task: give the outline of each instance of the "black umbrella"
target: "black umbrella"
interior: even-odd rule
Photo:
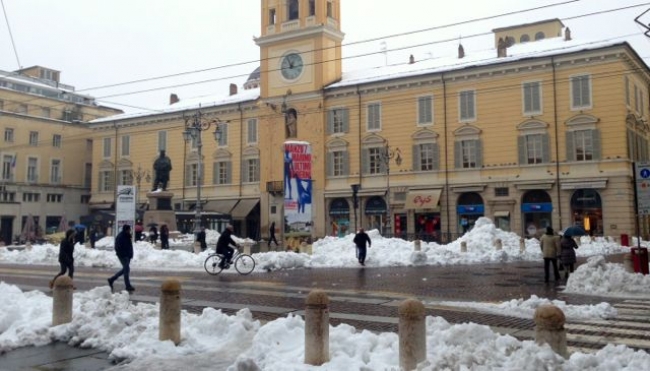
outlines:
[[[563,235],[569,237],[585,236],[587,233],[583,227],[576,225],[567,228],[563,231]]]

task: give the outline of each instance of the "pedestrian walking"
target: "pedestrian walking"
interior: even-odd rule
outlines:
[[[358,258],[359,263],[363,266],[365,266],[365,262],[367,250],[366,247],[367,242],[368,248],[371,247],[371,241],[367,233],[365,233],[364,229],[360,228],[359,232],[355,236],[353,240],[356,246]]]
[[[556,282],[560,280],[560,275],[557,264],[557,257],[560,251],[559,236],[555,235],[553,230],[550,226],[546,228],[546,233],[541,237],[540,242],[540,247],[542,251],[544,262],[545,282],[548,283],[549,281],[549,271],[550,265],[552,265],[555,279]]]
[[[225,264],[231,264],[231,259],[234,253],[234,248],[231,247],[231,245],[239,247],[239,245],[232,239],[233,227],[231,224],[228,224],[223,232],[220,236],[217,242],[216,247],[216,253],[224,255],[224,259],[219,263],[220,268],[225,268]]]
[[[275,221],[273,221],[270,226],[269,229],[269,235],[270,233],[269,242],[269,248],[271,244],[271,242],[275,242],[277,248],[279,245],[279,244],[276,238],[275,233]]]
[[[169,229],[167,225],[163,224],[160,229],[160,231],[161,249],[169,249]]]
[[[563,236],[560,243],[560,256],[559,254],[561,264],[564,266],[565,272],[565,279],[568,279],[570,273],[574,271],[576,260],[576,254],[575,249],[579,248],[576,242],[572,237],[568,236]]]
[[[130,262],[133,257],[133,248],[130,225],[126,224],[122,226],[122,230],[115,239],[115,252],[123,268],[107,280],[112,292],[114,292],[114,281],[122,275],[124,276],[125,288],[130,293],[136,290],[130,283]]]
[[[207,248],[206,236],[205,227],[201,227],[201,229],[197,236],[197,240],[200,244],[201,251],[205,251]]]
[[[152,225],[149,230],[149,238],[151,243],[155,245],[157,243],[158,235],[158,230],[156,226],[154,225]]]
[[[63,275],[67,272],[69,277],[73,280],[74,270],[74,260],[73,256],[75,243],[76,231],[73,229],[68,229],[66,232],[65,237],[60,244],[58,260],[60,265],[60,271],[49,283],[50,290],[52,289],[55,281],[59,276]]]
[[[96,228],[92,228],[89,232],[89,237],[90,247],[94,249],[95,247],[95,242],[97,241],[98,233]]]
[[[142,225],[143,224],[137,223],[134,228],[135,232],[135,241],[141,241],[143,236],[143,231],[144,229]]]

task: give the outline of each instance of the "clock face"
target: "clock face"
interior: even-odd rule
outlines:
[[[281,72],[283,77],[289,80],[294,80],[298,78],[301,74],[303,70],[303,61],[300,55],[295,53],[291,53],[286,55],[282,60],[281,65]]]

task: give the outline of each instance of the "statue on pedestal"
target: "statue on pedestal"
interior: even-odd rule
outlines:
[[[161,150],[159,158],[157,158],[153,165],[153,169],[155,174],[152,191],[162,188],[163,191],[166,190],[168,181],[169,181],[170,171],[172,170],[172,166],[170,158],[165,155],[165,150]]]

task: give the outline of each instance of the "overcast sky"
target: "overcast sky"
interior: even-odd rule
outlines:
[[[12,32],[20,64],[16,59],[4,15],[0,20],[0,70],[12,71],[22,67],[40,65],[61,71],[61,82],[75,86],[78,91],[95,96],[101,102],[129,111],[160,108],[168,103],[169,93],[177,93],[181,99],[222,93],[227,95],[228,83],[243,84],[248,76],[259,64],[259,50],[253,39],[260,34],[260,0],[2,0]],[[399,10],[389,6],[392,2],[377,0],[342,0],[342,28],[346,35],[344,41],[344,72],[381,65],[407,62],[409,54],[414,54],[417,59],[455,54],[460,37],[467,53],[493,47],[492,36],[470,37],[500,27],[558,17],[571,29],[574,39],[604,39],[617,37],[630,42],[641,56],[650,62],[650,39],[643,35],[644,29],[634,23],[634,18],[650,8],[650,2],[623,0],[529,0],[523,1],[501,0],[459,0],[444,3],[428,0],[401,0]],[[449,24],[545,6],[562,4],[547,8],[398,37],[392,35],[443,26]],[[103,86],[200,70],[208,71],[110,88],[98,89]],[[356,55],[381,51],[381,40],[385,40],[389,53],[354,59]],[[634,5],[638,7],[585,17],[573,18],[590,13]],[[650,13],[642,18],[645,24],[650,23]],[[145,94],[138,91],[162,88]],[[416,48],[393,49],[425,44]],[[438,42],[446,39],[455,40],[447,43]],[[237,66],[224,68],[219,67],[233,64]]]

